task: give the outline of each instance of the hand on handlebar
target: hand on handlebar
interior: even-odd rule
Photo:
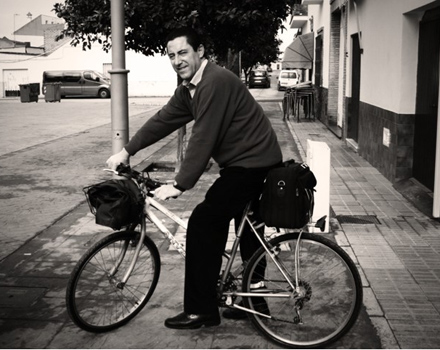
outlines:
[[[122,163],[124,164],[128,164],[129,162],[129,158],[130,156],[124,147],[121,151],[109,157],[106,163],[109,168],[113,170],[116,170],[117,166]]]
[[[155,197],[159,199],[164,200],[171,198],[176,198],[182,194],[182,191],[179,190],[175,188],[172,184],[167,184],[169,185],[164,185],[156,189],[154,192]]]

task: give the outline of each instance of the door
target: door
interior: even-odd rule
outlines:
[[[61,95],[63,96],[68,95],[73,96],[82,94],[82,85],[81,83],[82,77],[80,72],[75,72],[71,71],[73,72],[65,72],[63,75],[63,79],[61,87]]]
[[[352,62],[351,101],[349,114],[348,118],[347,129],[347,138],[353,139],[354,141],[358,142],[359,130],[359,114],[360,92],[360,82],[361,60],[361,53],[358,34],[354,34],[351,38],[352,38]]]
[[[418,56],[417,83],[416,108],[414,143],[413,177],[432,191],[434,186],[434,181],[436,149],[438,106],[439,82],[440,23],[440,7],[426,12],[420,24]]]
[[[83,75],[82,95],[87,96],[97,96],[101,84],[99,80],[99,77],[92,71],[85,71]]]
[[[322,87],[323,53],[323,34],[321,30],[315,40],[315,68],[314,79],[315,77],[314,83],[317,90],[318,98],[315,99],[316,103],[316,110],[317,118],[320,119],[323,115],[323,106],[322,102],[323,100],[322,91],[321,87]]]

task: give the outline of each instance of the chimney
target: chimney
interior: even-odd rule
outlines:
[[[64,28],[64,24],[53,24],[55,25],[48,26],[48,27],[44,32],[44,49],[46,53],[46,54],[50,54],[55,48],[59,47],[69,40],[69,38],[64,38],[58,41],[56,41],[56,37],[61,34],[61,30]]]

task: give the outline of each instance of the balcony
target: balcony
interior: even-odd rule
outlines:
[[[308,20],[308,6],[295,4],[292,10],[292,17],[290,25],[291,28],[302,28],[302,27]]]

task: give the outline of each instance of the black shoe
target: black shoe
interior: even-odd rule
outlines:
[[[220,324],[220,318],[218,314],[189,314],[182,312],[176,316],[171,318],[166,319],[164,324],[167,328],[178,329],[196,329],[205,326],[205,327],[216,326]]]
[[[229,308],[225,310],[224,310],[222,314],[222,316],[228,319],[233,319],[238,320],[247,318],[250,313],[240,309],[236,308]],[[265,314],[270,316],[270,312],[267,303],[264,299],[259,297],[259,303],[255,302],[254,303],[255,311]],[[239,306],[243,306],[243,302],[241,300],[238,304]]]

